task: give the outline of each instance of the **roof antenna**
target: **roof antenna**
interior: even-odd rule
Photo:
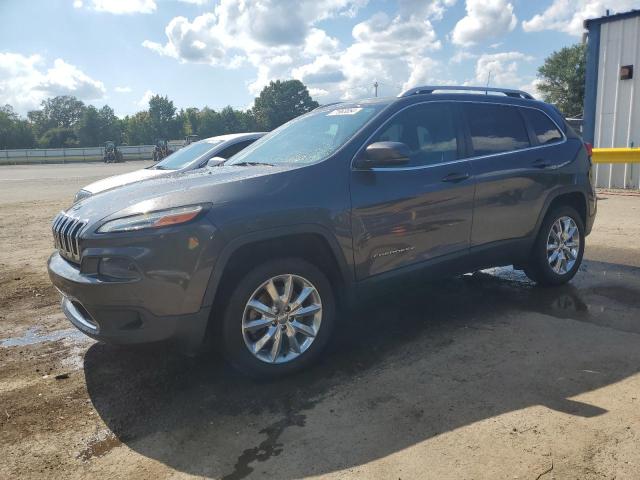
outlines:
[[[491,75],[492,71],[490,70],[488,73],[487,81],[486,84],[486,88],[488,89],[490,83]],[[488,91],[489,90],[485,90],[485,95],[488,95]]]

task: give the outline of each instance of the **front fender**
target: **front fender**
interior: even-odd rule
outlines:
[[[252,232],[235,238],[229,241],[221,251],[217,259],[209,280],[202,303],[203,308],[212,308],[223,274],[229,261],[235,252],[240,248],[251,244],[268,240],[272,240],[298,234],[311,234],[320,235],[328,244],[338,266],[342,280],[348,291],[352,291],[350,287],[354,281],[354,275],[353,266],[348,263],[343,249],[334,235],[324,226],[317,224],[300,224]]]

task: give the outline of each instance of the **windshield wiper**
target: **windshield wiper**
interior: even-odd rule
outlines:
[[[273,164],[261,162],[239,162],[237,163],[233,163],[228,165],[235,166],[261,166],[259,165],[268,166],[274,166]]]

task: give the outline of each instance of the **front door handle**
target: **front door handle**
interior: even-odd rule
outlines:
[[[462,181],[467,179],[471,176],[470,175],[469,173],[451,173],[442,178],[443,183],[444,182],[452,182],[454,183]]]
[[[538,159],[533,162],[533,166],[537,168],[543,169],[551,166],[553,165],[549,162],[543,159]]]

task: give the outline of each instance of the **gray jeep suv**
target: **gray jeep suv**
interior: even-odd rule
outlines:
[[[596,211],[589,149],[553,107],[518,91],[454,87],[417,87],[391,99],[374,99],[323,106],[276,129],[218,167],[119,187],[82,200],[55,218],[52,226],[56,250],[47,262],[51,279],[63,296],[62,307],[71,322],[87,335],[110,343],[133,343],[172,339],[190,353],[209,343],[217,344],[231,363],[254,376],[279,376],[305,367],[322,352],[338,322],[337,311],[375,288],[410,277],[420,280],[463,273],[492,266],[515,265],[541,286],[567,283],[578,270]]]

